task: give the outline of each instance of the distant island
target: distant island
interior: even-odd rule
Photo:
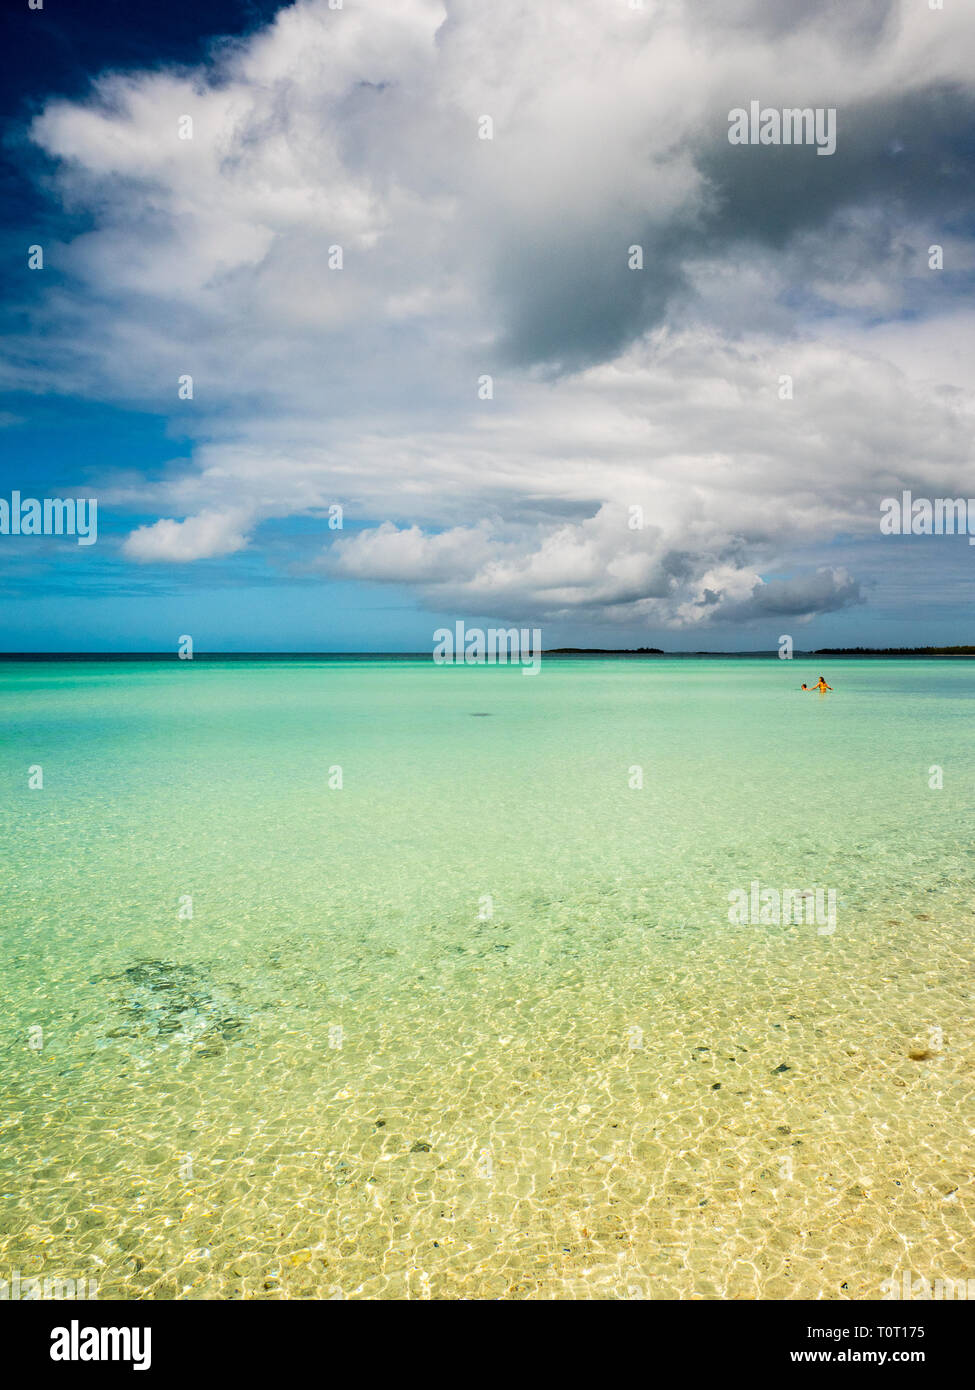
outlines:
[[[329,660],[362,661],[376,660],[401,661],[430,659],[430,651],[399,652],[215,651],[199,650],[194,655],[194,660],[283,662]],[[0,651],[0,662],[152,662],[181,660],[176,649],[165,651],[126,652],[44,651]],[[542,656],[560,655],[598,657],[745,658],[766,660],[780,655],[776,649],[741,651],[685,651],[669,652],[653,647],[623,648],[596,648],[563,647],[543,649]],[[851,647],[793,651],[794,660],[818,657],[975,657],[975,644],[942,647],[886,648]]]
[[[877,649],[860,647],[848,648],[834,648],[818,649],[812,654],[817,655],[840,656],[925,656],[929,655],[966,656],[975,655],[975,646],[963,646],[904,648],[887,648]]]
[[[797,649],[794,654],[795,658],[818,656],[878,657],[975,656],[975,645],[942,647],[888,648],[853,647],[849,648],[826,648],[803,652]],[[637,656],[657,655],[713,657],[760,657],[779,656],[776,648],[763,651],[713,652],[702,650],[691,652],[666,652],[661,649],[646,647],[631,649],[615,649],[564,647],[545,650],[544,655]]]

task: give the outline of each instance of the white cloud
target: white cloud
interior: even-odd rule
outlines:
[[[241,525],[249,519],[242,512],[205,512],[181,521],[161,519],[152,524],[137,528],[124,540],[123,551],[130,558],[142,562],[174,562],[181,563],[231,554],[244,548],[248,542]]]
[[[93,229],[55,251],[71,280],[48,301],[49,383],[172,413],[199,438],[192,459],[150,486],[105,480],[109,500],[162,518],[131,533],[123,549],[132,560],[187,562],[259,545],[261,523],[342,504],[367,530],[338,537],[319,562],[323,574],[414,586],[426,600],[505,615],[582,613],[682,626],[856,601],[856,577],[830,569],[762,583],[812,541],[873,531],[878,498],[898,486],[965,489],[972,396],[931,369],[931,328],[912,310],[933,283],[924,265],[931,207],[897,209],[898,167],[886,153],[892,130],[923,145],[925,92],[971,102],[975,14],[958,5],[941,12],[872,3],[757,6],[748,1],[591,5],[365,0],[337,11],[322,0],[299,0],[258,35],[218,47],[199,69],[103,76],[88,102],[52,102],[34,122],[33,137],[56,160],[63,199],[92,213]],[[755,97],[770,105],[837,105],[840,143],[834,159],[758,163],[726,144],[727,110]],[[194,401],[175,406],[176,378],[194,375]],[[495,378],[495,400],[477,401],[474,383],[485,371]],[[951,330],[971,346],[972,316],[955,314]],[[645,271],[626,269],[630,243],[645,246]],[[495,140],[477,140],[477,119],[493,116]],[[342,245],[344,269],[328,269],[328,247]],[[793,377],[795,399],[778,399],[780,375]],[[194,139],[177,139],[177,120],[190,114]],[[644,507],[644,529],[629,528],[630,507]]]

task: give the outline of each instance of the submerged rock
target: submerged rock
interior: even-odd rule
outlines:
[[[234,985],[222,988],[211,983],[206,971],[199,967],[160,960],[142,960],[115,975],[102,978],[121,983],[122,989],[117,1001],[125,1027],[107,1029],[107,1036],[126,1036],[145,1039],[171,1036],[173,1042],[185,1044],[203,1044],[200,1055],[215,1056],[222,1054],[223,1042],[233,1040],[246,1023],[248,1015],[238,1007],[229,991],[236,991]]]

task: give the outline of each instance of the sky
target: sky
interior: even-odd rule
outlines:
[[[963,535],[882,535],[881,504],[887,497],[974,498],[975,7],[948,0],[620,0],[300,0],[294,4],[89,0],[82,6],[7,9],[0,187],[0,498],[96,498],[98,538],[0,534],[0,650],[170,651],[188,633],[197,650],[425,651],[442,624],[540,626],[545,646],[660,647],[672,651],[773,649],[789,633],[797,648],[975,643],[975,550]],[[835,112],[836,147],[731,142],[729,114],[751,104]]]

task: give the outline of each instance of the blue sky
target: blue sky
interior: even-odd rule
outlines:
[[[190,632],[199,650],[429,650],[433,628],[456,621],[542,626],[545,645],[660,646],[673,651],[769,649],[788,631],[798,646],[972,643],[975,553],[963,537],[880,536],[884,496],[972,497],[975,80],[969,74],[973,15],[877,0],[760,5],[750,0],[575,8],[421,0],[155,6],[103,3],[8,12],[0,255],[4,348],[0,362],[0,495],[98,497],[98,544],[81,548],[69,537],[0,535],[3,650],[162,650]],[[836,108],[837,151],[729,144],[728,110],[749,103]],[[44,269],[27,269],[28,246],[44,247]],[[930,268],[930,245],[943,246],[943,269]],[[193,399],[177,395],[183,375],[193,376]]]

